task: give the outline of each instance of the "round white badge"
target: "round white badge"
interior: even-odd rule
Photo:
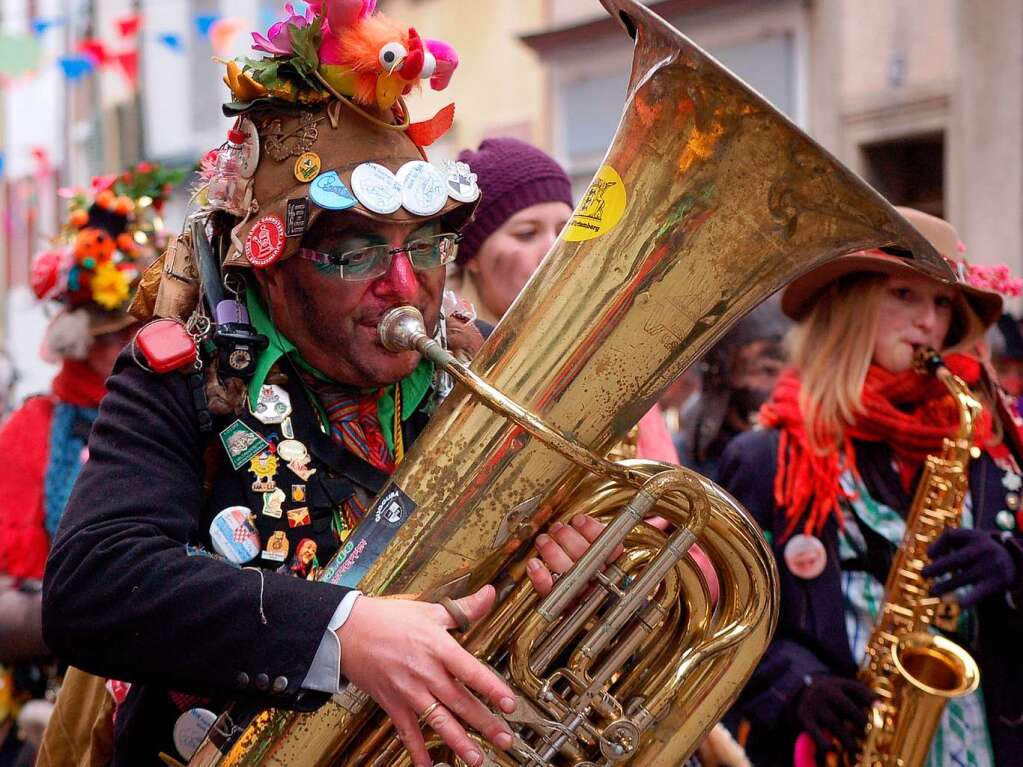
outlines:
[[[309,455],[306,446],[300,441],[293,439],[286,439],[277,444],[277,454],[287,463],[294,461],[302,461],[308,459]]]
[[[446,181],[439,171],[430,163],[423,161],[410,161],[399,169],[396,176],[402,188],[402,205],[409,212],[419,216],[431,216],[439,212],[447,202],[448,196]]]
[[[351,177],[352,190],[359,201],[364,207],[373,212],[384,215],[394,213],[402,206],[402,187],[393,173],[385,167],[376,163],[364,163],[355,168]]]
[[[201,708],[192,708],[182,714],[176,721],[173,728],[173,740],[175,747],[183,758],[190,760],[217,719],[217,715],[211,711]]]
[[[827,554],[823,543],[816,537],[803,534],[793,536],[786,544],[783,554],[786,565],[791,573],[802,579],[808,580],[816,578],[824,571],[827,561]]]
[[[467,163],[459,161],[449,161],[445,167],[447,191],[451,198],[464,203],[476,202],[480,195],[477,174],[473,173]]]
[[[243,178],[253,178],[259,162],[260,146],[257,129],[252,121],[247,118],[242,118],[236,128],[246,135],[246,139],[242,146],[239,174]]]
[[[215,551],[229,561],[238,564],[244,564],[257,556],[261,549],[261,540],[258,532],[250,520],[252,510],[243,506],[230,506],[219,512],[214,518],[210,527],[211,542]]]

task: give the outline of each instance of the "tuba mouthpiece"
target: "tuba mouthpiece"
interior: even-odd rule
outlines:
[[[417,349],[416,338],[427,335],[423,318],[419,310],[412,306],[406,305],[390,309],[383,317],[377,327],[382,345],[389,351],[397,353]]]

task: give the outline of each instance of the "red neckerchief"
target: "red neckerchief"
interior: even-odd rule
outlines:
[[[57,399],[72,405],[94,408],[98,406],[100,401],[106,392],[105,379],[97,373],[86,362],[73,360],[64,360],[60,370],[52,382],[52,390]]]
[[[785,511],[788,535],[795,531],[801,520],[806,534],[819,534],[830,516],[843,523],[838,501],[847,498],[838,481],[844,468],[857,472],[852,440],[888,443],[892,448],[904,487],[908,488],[926,456],[941,452],[944,438],[955,433],[959,420],[958,410],[946,387],[934,377],[910,371],[895,374],[871,364],[861,396],[862,406],[854,424],[848,427],[838,446],[824,453],[817,452],[810,446],[799,402],[801,383],[797,370],[788,370],[780,377],[770,400],[760,410],[760,421],[766,427],[778,427],[780,438],[774,491],[776,504]],[[972,386],[980,380],[980,367],[976,360],[964,355],[949,355],[944,359],[950,370]],[[976,430],[975,443],[986,448],[992,437],[990,413],[985,409]]]

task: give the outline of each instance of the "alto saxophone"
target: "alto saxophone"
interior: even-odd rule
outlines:
[[[968,484],[969,460],[979,457],[979,450],[973,443],[976,422],[982,407],[964,382],[951,372],[936,351],[928,349],[917,352],[916,367],[937,377],[948,388],[958,406],[960,421],[956,435],[945,439],[940,455],[928,456],[906,522],[906,531],[887,579],[884,601],[867,646],[859,678],[879,696],[871,711],[863,744],[857,763],[858,767],[919,767],[926,758],[947,700],[975,692],[979,683],[979,670],[973,658],[960,646],[927,630],[934,624],[941,598],[929,596],[930,581],[920,574],[930,560],[926,550],[944,531],[960,526]]]

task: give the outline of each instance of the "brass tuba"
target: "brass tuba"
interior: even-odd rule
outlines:
[[[521,699],[511,723],[517,742],[507,754],[484,748],[491,765],[676,765],[692,752],[736,697],[770,641],[776,617],[777,577],[771,554],[757,527],[729,496],[696,474],[648,462],[615,464],[601,457],[632,428],[671,382],[744,314],[792,279],[842,253],[890,245],[938,280],[952,277],[942,258],[880,196],[679,32],[636,0],[600,0],[636,43],[623,119],[605,160],[559,240],[469,368],[448,362],[459,384],[434,416],[344,549],[325,569],[328,581],[357,583],[368,594],[417,593],[428,599],[462,595],[489,581],[497,584],[501,601],[487,622],[462,634],[465,646],[508,678]],[[385,717],[359,691],[350,688],[314,713],[228,710],[192,759],[191,765],[406,765],[410,763]],[[523,581],[523,562],[541,525],[579,509],[591,511],[611,523],[592,550],[541,604]],[[413,346],[444,363],[444,350],[431,347],[415,318],[398,313],[383,331],[395,348]],[[723,583],[718,605],[711,605],[706,582],[685,551],[698,538]],[[379,541],[364,531],[402,515],[411,512],[378,556],[369,555]],[[600,572],[601,556],[621,539],[627,551],[614,566]],[[640,520],[656,513],[676,523],[669,536]]]

